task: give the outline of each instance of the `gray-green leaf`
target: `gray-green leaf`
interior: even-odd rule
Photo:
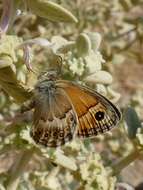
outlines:
[[[87,34],[83,33],[81,33],[78,37],[76,41],[77,51],[79,57],[83,57],[87,56],[90,52],[91,48],[91,43],[90,39]]]
[[[136,137],[137,129],[142,127],[141,124],[140,120],[135,110],[133,109],[135,108],[129,107],[125,110],[125,121],[127,125],[128,134],[129,138],[130,138],[132,139]]]
[[[47,18],[48,19],[52,21],[63,22],[76,22],[74,23],[78,22],[75,16],[67,10],[61,6],[53,2],[46,0],[27,0],[28,8],[30,8],[31,12],[32,12],[37,15],[41,17]]]

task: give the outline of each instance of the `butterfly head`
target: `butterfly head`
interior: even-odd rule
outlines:
[[[41,95],[41,92],[43,96],[43,92],[46,96],[45,92],[46,94],[49,90],[50,92],[53,91],[55,88],[55,82],[58,78],[58,75],[56,71],[54,70],[47,70],[49,71],[45,71],[41,73],[38,77],[38,80],[35,86],[35,93],[40,92]]]
[[[45,71],[41,73],[38,77],[38,81],[40,82],[47,81],[54,81],[58,78],[58,74],[56,70],[47,70],[49,71]]]

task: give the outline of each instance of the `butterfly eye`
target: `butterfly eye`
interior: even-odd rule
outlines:
[[[95,117],[97,121],[100,121],[104,119],[104,117],[105,113],[102,111],[98,111],[97,113],[96,111]]]

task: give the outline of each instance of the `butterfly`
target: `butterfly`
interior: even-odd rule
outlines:
[[[119,123],[121,116],[120,112],[110,101],[100,94],[93,90],[85,86],[80,85],[74,82],[63,80],[58,79],[56,71],[52,71],[46,72],[41,74],[37,83],[34,88],[32,100],[27,103],[23,106],[22,111],[23,112],[34,109],[33,118],[33,124],[30,131],[31,136],[37,144],[43,145],[47,147],[57,147],[63,145],[67,142],[72,140],[75,134],[79,137],[93,137],[99,134],[106,132]]]

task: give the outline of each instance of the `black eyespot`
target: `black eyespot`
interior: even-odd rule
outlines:
[[[96,120],[100,121],[104,119],[104,114],[105,116],[104,112],[100,111],[96,112],[95,116]]]
[[[62,132],[60,132],[59,135],[59,137],[64,137],[64,133]]]
[[[57,137],[57,132],[54,132],[53,135],[55,137]]]
[[[49,133],[45,133],[44,137],[49,137]]]

